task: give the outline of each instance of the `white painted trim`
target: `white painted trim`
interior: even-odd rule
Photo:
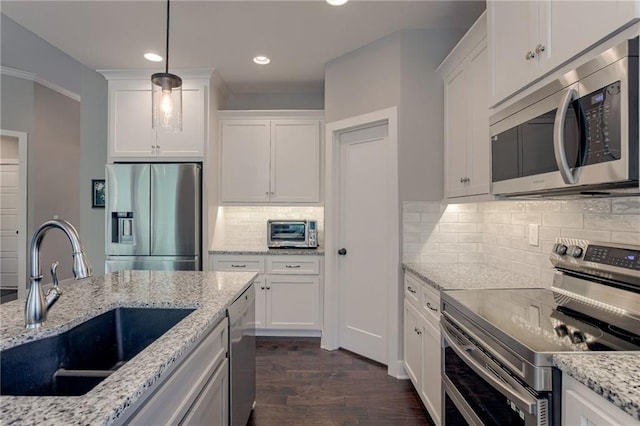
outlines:
[[[320,347],[330,350],[337,349],[339,345],[339,313],[340,309],[339,290],[336,280],[337,276],[337,262],[338,220],[339,214],[338,207],[339,187],[338,174],[339,137],[341,133],[359,128],[368,127],[377,123],[388,123],[388,128],[390,172],[389,193],[386,201],[389,220],[392,225],[389,230],[388,257],[392,266],[389,271],[388,306],[387,345],[388,374],[394,377],[401,377],[403,373],[400,349],[402,340],[400,325],[400,289],[401,275],[400,252],[400,205],[398,179],[398,119],[397,106],[389,108],[326,124],[325,141],[326,158],[325,181],[325,270],[323,332]]]
[[[82,101],[80,95],[76,93],[66,89],[61,86],[44,79],[40,77],[36,74],[24,71],[3,66],[0,66],[0,74],[16,77],[32,81],[57,92],[65,96],[78,102]]]
[[[270,119],[293,118],[306,118],[324,120],[324,110],[218,110],[218,119],[223,120],[244,119],[251,118]]]
[[[163,65],[156,68],[136,69],[99,69],[95,71],[104,76],[106,80],[130,80],[147,79],[150,83],[151,74],[159,72],[164,72],[164,67]],[[209,80],[214,72],[214,68],[199,68],[189,69],[171,68],[170,72],[177,75],[183,79],[204,79]]]
[[[18,244],[18,299],[25,299],[27,287],[26,278],[27,274],[26,270],[27,254],[27,212],[27,184],[28,134],[25,132],[20,132],[0,129],[0,136],[14,137],[18,139],[19,161],[19,212],[18,229],[19,233]]]

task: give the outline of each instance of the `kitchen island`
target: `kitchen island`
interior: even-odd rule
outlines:
[[[130,414],[128,408],[146,396],[146,392],[167,374],[175,363],[180,361],[207,332],[225,316],[226,308],[250,285],[257,274],[250,272],[181,272],[159,271],[122,271],[77,281],[65,280],[60,283],[62,296],[50,310],[47,322],[39,329],[24,329],[24,301],[18,299],[0,306],[0,351],[31,341],[62,333],[87,320],[117,307],[172,308],[191,308],[196,310],[90,391],[83,396],[63,397],[44,396],[40,397],[0,396],[0,424],[39,425],[55,424],[76,425],[109,425]]]

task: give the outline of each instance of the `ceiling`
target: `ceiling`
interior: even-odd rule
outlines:
[[[286,1],[219,1],[215,0],[201,1],[175,0],[171,3],[170,47],[170,70],[180,68],[215,68],[234,93],[297,92],[322,92],[325,63],[401,29],[459,29],[461,35],[485,9],[485,0],[410,1],[386,0],[353,0],[343,6],[333,7],[322,0]],[[153,0],[141,1],[2,1],[0,5],[1,12],[91,69],[163,68],[163,64],[153,64],[142,58],[143,52],[154,51],[164,55],[166,15],[166,2]],[[259,54],[270,56],[272,63],[266,66],[253,65],[252,58]]]

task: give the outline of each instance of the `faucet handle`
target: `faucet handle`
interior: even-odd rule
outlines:
[[[53,283],[53,287],[57,288],[58,286],[57,267],[58,269],[59,263],[58,261],[54,261],[56,262],[52,263],[50,269],[52,277]]]

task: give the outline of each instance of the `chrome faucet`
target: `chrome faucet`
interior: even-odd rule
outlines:
[[[71,243],[73,252],[73,274],[76,279],[86,278],[92,275],[92,267],[85,255],[77,230],[67,221],[56,219],[45,222],[37,229],[32,238],[30,249],[30,259],[31,285],[25,307],[25,327],[30,328],[39,328],[46,320],[48,311],[62,294],[58,287],[57,271],[58,262],[54,262],[51,266],[51,272],[54,286],[44,295],[40,282],[43,277],[40,271],[40,245],[46,233],[53,228],[57,228],[63,231]]]

